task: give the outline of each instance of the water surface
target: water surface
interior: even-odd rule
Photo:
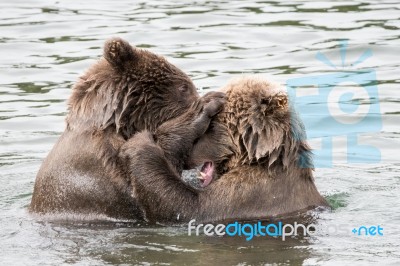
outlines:
[[[400,263],[400,188],[399,133],[400,95],[399,91],[400,35],[400,5],[395,1],[217,1],[55,1],[47,0],[25,1],[0,1],[0,256],[2,265],[117,265],[154,263],[164,265],[258,265],[262,264],[289,265],[379,265]],[[319,190],[335,207],[334,212],[321,214],[317,222],[321,225],[346,224],[349,229],[362,225],[383,225],[384,237],[353,236],[350,231],[346,234],[322,233],[312,237],[288,239],[256,238],[248,242],[242,238],[188,237],[185,228],[155,227],[138,224],[114,223],[51,223],[34,219],[27,212],[32,193],[35,176],[42,161],[64,129],[64,119],[71,87],[80,74],[101,56],[103,41],[112,36],[121,36],[136,45],[166,56],[169,60],[183,69],[193,78],[197,87],[205,91],[219,88],[231,78],[244,73],[258,73],[283,83],[292,78],[331,73],[345,68],[333,68],[316,59],[317,52],[323,53],[336,65],[340,67],[339,40],[348,39],[347,61],[354,62],[366,49],[371,49],[374,55],[358,66],[357,70],[374,69],[376,73],[383,127],[381,132],[363,134],[363,138],[381,149],[382,162],[374,164],[349,164],[345,163],[346,148],[343,139],[337,139],[334,148],[335,167],[328,169],[315,169],[316,182]]]

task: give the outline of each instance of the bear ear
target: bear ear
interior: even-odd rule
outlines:
[[[264,108],[267,112],[271,113],[288,109],[288,100],[287,95],[286,95],[282,93],[278,93],[278,94],[270,96],[265,96],[260,99],[259,105],[264,106],[266,106]]]
[[[120,38],[111,38],[105,42],[103,55],[106,60],[114,67],[119,68],[124,68],[126,62],[128,62],[134,59],[135,57],[134,47],[133,47],[126,41]]]

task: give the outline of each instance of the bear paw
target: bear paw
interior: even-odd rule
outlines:
[[[206,94],[201,98],[203,103],[204,103],[203,112],[209,116],[209,117],[213,117],[214,116],[222,110],[225,102],[225,94],[221,92],[209,92]]]

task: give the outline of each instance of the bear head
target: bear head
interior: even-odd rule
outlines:
[[[199,96],[191,80],[186,74],[162,57],[151,52],[131,46],[128,42],[119,38],[113,38],[105,42],[103,57],[86,72],[78,81],[74,87],[69,102],[69,113],[67,117],[67,128],[71,130],[87,129],[94,130],[112,130],[120,134],[126,139],[138,131],[146,129],[152,131],[165,121],[183,114],[196,100]]]
[[[311,150],[305,141],[306,136],[303,124],[294,110],[290,107],[287,94],[280,85],[271,82],[258,76],[246,76],[233,80],[221,89],[226,93],[226,102],[223,109],[213,120],[205,135],[198,140],[193,148],[189,161],[191,167],[206,170],[202,175],[208,185],[211,174],[214,178],[243,165],[259,165],[269,172],[281,172],[300,167],[311,171],[312,165]]]

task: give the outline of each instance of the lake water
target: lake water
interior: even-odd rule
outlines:
[[[287,265],[400,265],[400,94],[399,90],[400,40],[400,4],[395,1],[225,1],[82,1],[46,0],[24,1],[0,1],[0,244],[0,265],[127,265],[131,264],[190,265],[257,265],[264,264]],[[364,140],[380,149],[382,160],[378,163],[346,164],[346,138],[340,137],[334,139],[334,166],[330,168],[317,168],[315,173],[317,187],[334,207],[333,212],[319,214],[318,226],[332,229],[336,223],[348,230],[344,233],[324,231],[309,237],[296,237],[284,241],[270,237],[259,237],[247,242],[242,237],[223,237],[187,236],[186,228],[172,227],[156,227],[118,222],[100,223],[52,223],[37,220],[27,213],[36,174],[42,161],[64,129],[66,103],[71,87],[80,74],[101,55],[104,40],[112,36],[120,36],[139,46],[163,55],[190,75],[198,88],[206,90],[219,88],[231,78],[244,73],[260,73],[285,84],[289,79],[328,74],[350,69],[358,71],[369,69],[375,71],[380,109],[371,123],[382,121],[382,128],[361,134]],[[368,226],[379,225],[384,228],[384,236],[355,235],[349,230],[363,225]],[[348,39],[346,63],[342,68],[339,48],[341,39]],[[369,48],[373,55],[357,66],[350,66]],[[316,59],[318,51],[326,55],[337,68]],[[360,107],[368,99],[359,97]],[[361,88],[372,80],[365,80]],[[361,159],[363,154],[355,153]],[[352,83],[348,87],[358,87]]]

